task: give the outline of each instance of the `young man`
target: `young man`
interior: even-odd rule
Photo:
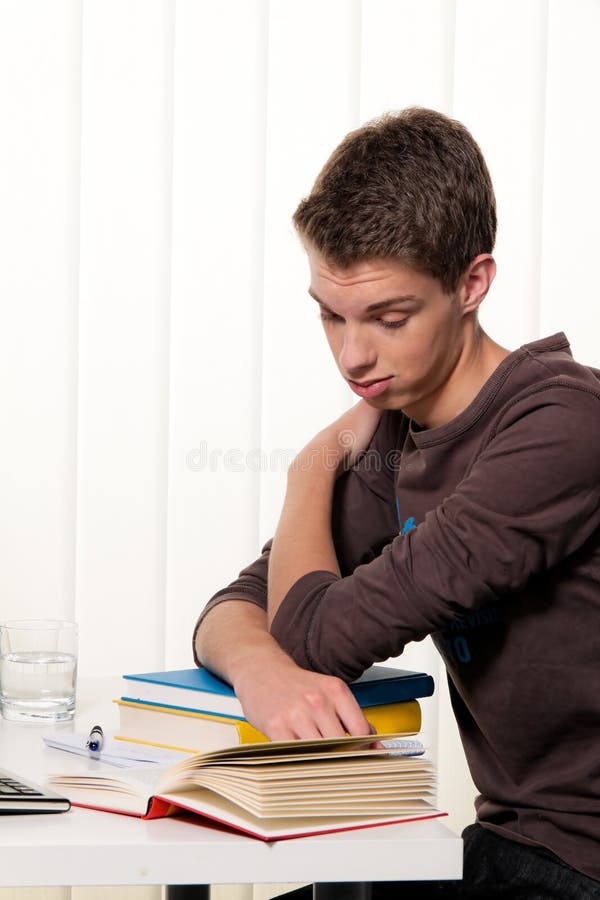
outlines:
[[[283,511],[272,545],[205,609],[195,636],[197,658],[233,683],[249,719],[273,739],[367,732],[369,727],[345,684],[372,663],[400,654],[405,644],[431,634],[446,664],[452,701],[471,772],[478,789],[477,823],[465,831],[465,873],[462,885],[415,887],[406,896],[600,897],[600,637],[600,373],[573,361],[566,338],[558,334],[509,353],[489,338],[478,323],[478,308],[494,279],[495,200],[487,168],[477,145],[463,126],[431,110],[413,109],[375,121],[348,135],[326,164],[293,218],[310,263],[310,295],[320,308],[325,333],[342,376],[363,400],[307,444],[290,469]],[[393,885],[375,887],[381,896],[394,896]]]

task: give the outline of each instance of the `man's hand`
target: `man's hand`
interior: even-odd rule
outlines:
[[[257,728],[272,740],[287,740],[342,736],[346,733],[353,735],[371,734],[373,730],[363,714],[348,686],[340,679],[300,668],[291,659],[282,657],[261,660],[259,656],[253,665],[248,666],[243,679],[236,682],[236,692],[242,704],[246,718]]]
[[[196,653],[199,661],[231,684],[241,702],[248,721],[272,740],[340,736],[347,732],[354,735],[370,734],[372,730],[347,685],[339,679],[299,668],[268,632],[265,611],[252,603],[232,600],[218,605],[205,618],[196,636]]]
[[[365,401],[361,400],[315,436],[298,455],[292,464],[291,471],[297,470],[308,471],[320,462],[331,471],[340,471],[353,465],[360,454],[369,446],[381,416],[381,411],[370,407]]]

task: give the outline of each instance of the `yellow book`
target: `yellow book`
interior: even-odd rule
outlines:
[[[243,744],[264,742],[268,739],[244,719],[235,718],[152,704],[119,699],[114,701],[119,707],[120,723],[118,739],[144,743],[191,752],[208,752]],[[417,700],[406,701],[364,708],[363,713],[379,734],[396,733],[406,733],[413,734],[419,731],[421,726],[421,709]]]
[[[406,732],[407,733],[416,733],[420,731],[422,717],[420,703],[416,700],[406,701],[362,708],[363,712],[368,721],[372,724],[378,734]]]

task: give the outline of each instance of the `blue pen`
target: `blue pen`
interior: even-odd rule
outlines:
[[[92,756],[97,758],[100,754],[103,744],[104,737],[102,729],[100,725],[94,725],[90,732],[86,746]]]

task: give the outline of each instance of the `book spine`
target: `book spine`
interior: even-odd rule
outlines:
[[[387,704],[364,708],[363,712],[368,721],[373,725],[378,734],[395,733],[399,732],[414,733],[418,732],[421,727],[422,717],[420,704],[416,699],[399,703]]]
[[[423,674],[410,679],[391,680],[387,682],[372,681],[351,683],[349,686],[357,701],[362,708],[393,703],[404,702],[422,697],[432,696],[434,689],[434,682],[431,676]]]

